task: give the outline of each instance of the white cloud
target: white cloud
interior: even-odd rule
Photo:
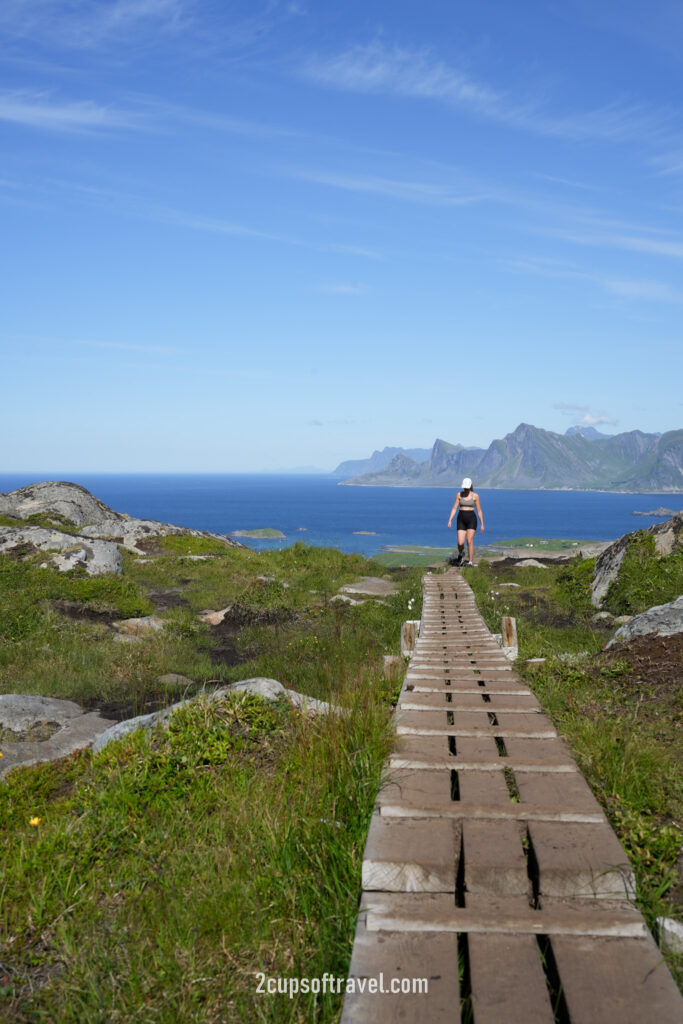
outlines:
[[[67,5],[61,0],[4,0],[0,10],[0,30],[14,37],[47,40],[52,46],[59,45],[74,49],[90,49],[107,41],[112,37],[120,37],[143,28],[153,27],[157,30],[178,30],[186,25],[185,11],[187,4],[182,0],[96,0],[72,0]]]
[[[357,283],[338,282],[321,286],[321,291],[333,294],[348,295],[357,295],[365,293],[368,289],[365,285]]]
[[[471,204],[495,197],[493,193],[463,194],[449,186],[425,182],[401,180],[372,175],[351,175],[340,173],[305,171],[294,171],[294,175],[302,180],[355,192],[364,192],[389,198],[433,205],[458,206]]]
[[[8,91],[0,94],[0,120],[11,122],[29,127],[60,131],[74,131],[81,132],[125,128],[140,128],[142,125],[137,115],[89,100],[65,101],[55,101],[47,93]]]
[[[669,126],[674,124],[674,112],[656,111],[642,104],[608,103],[591,110],[572,113],[546,113],[535,100],[516,100],[509,95],[474,79],[461,69],[449,65],[435,56],[431,50],[388,47],[379,41],[362,46],[357,46],[331,57],[311,59],[302,68],[303,77],[326,86],[353,92],[397,95],[417,99],[439,101],[474,114],[546,136],[553,136],[579,141],[642,141],[647,138],[664,137]]]
[[[596,426],[600,424],[611,425],[616,425],[618,421],[605,413],[593,413],[589,406],[574,403],[558,402],[553,404],[553,408],[572,419],[576,425],[592,426]]]

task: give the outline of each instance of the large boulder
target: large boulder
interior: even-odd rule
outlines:
[[[618,629],[615,635],[606,646],[611,647],[617,644],[627,642],[639,635],[656,634],[665,636],[683,632],[683,595],[668,604],[655,606],[633,617]]]
[[[82,566],[90,576],[105,573],[122,573],[123,557],[117,545],[110,541],[86,538],[40,527],[16,527],[0,526],[0,553],[43,551],[49,553],[46,564],[63,572]]]
[[[64,481],[44,481],[0,495],[0,514],[24,520],[36,514],[54,522],[55,532],[65,526],[66,519],[77,528],[77,535],[70,534],[69,545],[87,546],[80,543],[83,539],[107,541],[120,545],[137,554],[146,553],[136,545],[141,541],[155,537],[171,535],[185,535],[217,539],[227,547],[243,547],[237,541],[225,536],[150,520],[137,519],[115,511],[96,498],[81,485]],[[35,547],[43,546],[34,539]],[[58,566],[72,569],[73,565]],[[121,571],[103,569],[99,571]]]
[[[596,558],[595,571],[591,585],[592,602],[595,607],[600,607],[605,598],[610,585],[617,577],[625,554],[634,534],[630,533],[623,536],[608,547]],[[683,546],[683,511],[666,521],[652,526],[645,532],[653,536],[656,555],[660,557],[670,554]]]

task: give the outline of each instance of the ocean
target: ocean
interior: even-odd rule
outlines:
[[[253,548],[273,549],[300,541],[370,556],[387,546],[412,544],[439,547],[455,546],[455,531],[445,527],[456,491],[444,488],[413,488],[347,487],[326,476],[263,475],[81,474],[42,475],[0,474],[1,493],[44,479],[66,479],[82,485],[111,507],[135,517],[148,518],[220,533],[271,527],[285,533],[285,539],[261,541],[239,538]],[[607,541],[662,520],[656,518],[633,516],[634,511],[647,511],[662,506],[676,510],[683,506],[682,494],[622,494],[598,492],[479,490],[486,529],[477,542],[507,541],[522,536]]]

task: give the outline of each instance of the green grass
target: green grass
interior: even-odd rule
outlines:
[[[248,530],[237,530],[232,532],[232,536],[256,539],[285,539],[285,534],[281,531],[274,528],[256,528]]]
[[[682,706],[681,687],[649,675],[644,681],[642,670],[623,655],[602,650],[614,630],[602,622],[591,621],[595,611],[590,601],[590,581],[594,567],[594,560],[576,561],[567,566],[543,569],[498,567],[482,562],[477,569],[465,572],[489,628],[499,632],[501,614],[516,617],[520,652],[517,668],[569,744],[582,772],[605,810],[633,864],[637,878],[638,904],[652,929],[658,915],[683,918],[683,903],[676,865],[680,850],[683,815],[683,782],[680,775]],[[660,579],[669,577],[666,566],[650,580],[638,578],[628,563],[618,583],[626,592],[662,596]],[[680,958],[667,957],[680,984],[683,979]],[[650,571],[649,563],[641,561],[640,577]],[[547,658],[541,664],[526,664],[527,658]],[[501,586],[515,581],[519,587]]]
[[[53,512],[48,515],[41,513],[34,513],[25,518],[16,517],[4,515],[0,515],[0,525],[16,527],[37,526],[49,529],[57,529],[63,532],[75,534],[78,533],[79,528],[75,522],[57,512]]]
[[[217,539],[186,534],[170,535],[158,538],[158,546],[161,551],[178,555],[210,555],[221,556],[226,554],[230,547]]]
[[[617,578],[610,586],[603,604],[604,608],[615,615],[636,614],[658,604],[668,603],[683,593],[683,548],[664,557],[656,558],[654,536],[638,530],[632,537],[621,564]]]
[[[257,996],[255,972],[288,977],[346,975],[357,911],[362,853],[381,768],[392,739],[390,713],[400,681],[382,677],[382,654],[398,651],[400,626],[420,592],[419,570],[394,572],[400,592],[386,601],[352,607],[329,601],[343,583],[387,571],[373,561],[301,545],[271,554],[223,547],[220,558],[187,562],[183,543],[146,563],[125,552],[123,577],[101,577],[94,591],[90,579],[7,560],[0,581],[1,607],[11,622],[29,602],[39,610],[35,622],[0,647],[0,690],[127,702],[142,709],[150,698],[174,700],[183,694],[156,681],[161,672],[179,672],[201,683],[264,675],[349,709],[351,713],[308,720],[289,707],[242,696],[211,703],[202,698],[174,717],[168,730],[134,734],[93,757],[86,751],[58,762],[13,771],[0,786],[0,1019],[19,1022],[144,1021],[154,1022],[335,1021],[342,996]],[[129,611],[143,612],[168,593],[186,603],[163,611],[166,630],[134,645],[117,644],[107,622],[66,616],[55,600],[117,616]],[[232,638],[241,664],[216,663],[211,650],[217,635],[195,617],[200,608],[229,606],[236,625]]]

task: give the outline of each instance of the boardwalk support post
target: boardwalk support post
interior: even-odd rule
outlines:
[[[503,654],[510,660],[515,660],[518,656],[518,643],[516,621],[514,617],[508,616],[503,616],[501,620],[502,648]]]

